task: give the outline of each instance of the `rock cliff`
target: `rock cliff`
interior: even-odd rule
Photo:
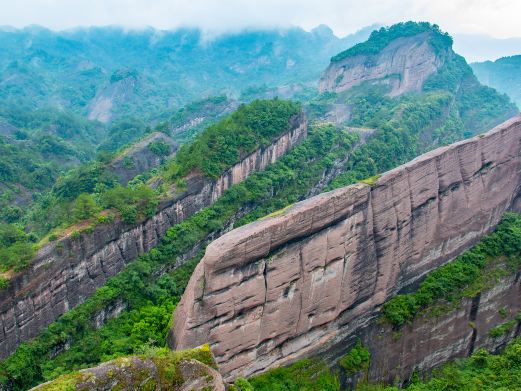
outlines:
[[[373,185],[357,184],[319,195],[297,204],[279,216],[259,221],[232,231],[210,244],[191,278],[184,295],[175,312],[168,343],[175,348],[186,348],[208,342],[226,380],[250,375],[311,355],[325,352],[332,347],[351,338],[374,320],[381,304],[402,289],[418,281],[426,273],[453,258],[493,229],[506,209],[521,210],[518,195],[521,182],[521,116],[517,116],[482,135],[432,151],[382,175]]]
[[[332,61],[320,79],[319,88],[321,92],[329,91],[342,92],[362,83],[367,82],[389,86],[389,94],[394,97],[410,91],[421,91],[423,83],[443,65],[447,56],[455,55],[451,49],[443,49],[439,53],[429,42],[432,33],[426,32],[417,35],[397,38],[392,41],[384,48],[376,54],[361,54],[347,57],[338,61]]]
[[[43,247],[29,267],[13,276],[7,289],[0,291],[0,358],[6,358],[21,342],[36,336],[46,326],[66,311],[80,304],[111,277],[123,269],[125,265],[156,246],[169,228],[216,201],[227,188],[241,181],[255,171],[262,170],[282,156],[286,151],[307,136],[307,122],[303,114],[292,119],[288,131],[284,133],[271,144],[250,154],[214,181],[197,174],[186,177],[187,190],[161,202],[158,213],[152,217],[131,226],[118,219],[111,223],[97,225],[92,233],[84,233],[76,238],[69,236]]]
[[[465,298],[457,308],[442,313],[435,317],[430,314],[426,314],[417,318],[397,333],[389,325],[373,322],[359,335],[371,353],[371,363],[367,377],[373,382],[382,382],[393,383],[396,378],[409,380],[414,371],[422,373],[453,359],[466,357],[481,348],[494,352],[501,348],[514,337],[520,334],[519,321],[515,321],[516,315],[521,309],[521,283],[519,275],[511,275],[498,280],[494,287],[483,292],[472,298]],[[503,334],[498,336],[490,336],[490,330],[514,319],[514,325]],[[502,315],[500,309],[506,309],[506,314]],[[345,340],[342,346],[346,347]]]

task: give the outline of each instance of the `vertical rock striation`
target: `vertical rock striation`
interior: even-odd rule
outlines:
[[[452,359],[466,357],[481,348],[494,351],[502,347],[515,336],[519,335],[519,323],[498,337],[490,336],[489,330],[513,319],[521,308],[521,283],[518,276],[512,275],[499,279],[494,287],[486,290],[476,297],[463,299],[457,308],[444,312],[436,317],[426,314],[413,320],[411,324],[404,325],[400,333],[393,332],[391,326],[374,322],[360,335],[371,352],[371,363],[368,376],[371,381],[392,383],[396,378],[409,380],[414,371],[425,372]],[[507,309],[508,314],[503,317],[500,312],[501,307]]]
[[[176,310],[169,340],[170,346],[179,349],[209,343],[226,380],[251,375],[328,349],[362,330],[376,317],[381,304],[403,288],[416,282],[426,273],[451,259],[472,245],[495,227],[504,211],[510,208],[519,209],[518,193],[521,182],[521,116],[517,116],[483,135],[434,150],[382,175],[374,186],[357,184],[319,195],[295,205],[282,215],[253,223],[229,232],[209,245],[203,258],[197,267]]]
[[[321,92],[328,91],[341,92],[366,82],[390,86],[390,96],[397,96],[406,92],[421,91],[424,82],[444,64],[446,57],[455,55],[451,49],[443,49],[441,53],[437,52],[429,42],[429,38],[433,33],[426,32],[413,36],[397,38],[376,54],[363,54],[347,57],[339,61],[332,61],[320,79],[319,88]]]
[[[283,134],[270,145],[257,150],[232,167],[216,180],[211,180],[201,175],[193,175],[187,178],[187,191],[161,202],[158,213],[152,217],[131,226],[119,220],[109,224],[98,225],[92,234],[83,234],[78,238],[65,237],[56,243],[47,245],[40,250],[36,258],[28,268],[13,276],[7,289],[0,291],[0,358],[4,358],[14,351],[21,342],[36,336],[45,327],[66,311],[85,301],[94,291],[136,258],[156,246],[169,228],[215,202],[227,188],[243,180],[256,171],[263,170],[282,156],[293,146],[307,136],[307,120],[303,114],[292,119],[288,131]],[[111,315],[103,314],[103,319]]]

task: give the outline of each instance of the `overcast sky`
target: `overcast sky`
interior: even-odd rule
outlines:
[[[21,27],[32,24],[37,24],[56,29],[64,29],[79,26],[102,25],[120,25],[132,27],[151,26],[164,29],[186,26],[197,26],[210,31],[237,30],[244,27],[266,27],[296,25],[309,29],[320,24],[327,24],[339,35],[345,35],[365,26],[375,23],[386,24],[407,20],[426,20],[438,24],[449,33],[481,33],[500,38],[521,37],[521,0],[258,0],[254,1],[246,0],[0,0],[0,24]]]

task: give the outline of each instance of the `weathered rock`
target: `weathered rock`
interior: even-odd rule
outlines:
[[[349,89],[364,82],[387,85],[390,87],[390,95],[395,96],[412,91],[419,91],[428,77],[437,71],[443,64],[448,56],[454,55],[451,49],[444,49],[438,54],[429,42],[432,33],[427,32],[413,36],[397,38],[377,54],[351,56],[339,61],[335,61],[331,63],[320,79],[319,88],[321,92],[328,91],[341,92]]]
[[[158,132],[154,132],[144,138],[140,141],[134,144],[122,153],[111,162],[108,167],[108,172],[113,173],[117,176],[119,182],[125,185],[130,180],[139,174],[150,170],[158,166],[166,160],[164,159],[171,158],[180,146],[175,141],[163,133]],[[162,142],[170,148],[167,154],[160,156],[153,152],[150,148],[155,143]]]
[[[210,244],[191,278],[184,295],[174,314],[174,324],[169,337],[170,346],[184,348],[208,342],[226,380],[254,374],[323,351],[363,329],[373,320],[380,305],[401,289],[416,282],[426,273],[453,258],[494,228],[504,211],[510,208],[519,209],[518,193],[521,182],[521,116],[517,116],[483,135],[432,151],[382,175],[374,186],[358,184],[320,195],[297,204],[281,215],[256,222],[232,231]]]
[[[521,307],[521,285],[518,276],[513,275],[499,279],[494,287],[473,298],[466,298],[454,309],[446,311],[435,317],[430,314],[426,314],[417,318],[410,324],[404,326],[399,332],[393,331],[391,326],[373,321],[370,326],[358,335],[371,352],[371,362],[368,375],[371,381],[392,383],[396,378],[409,379],[414,371],[422,373],[453,359],[466,357],[481,348],[494,352],[501,348],[515,336],[519,335],[519,325],[515,325],[502,336],[493,337],[488,334],[492,328],[515,318]],[[501,317],[500,308],[508,309],[505,317]]]
[[[254,152],[235,165],[214,181],[200,175],[194,175],[187,178],[187,190],[161,202],[158,213],[152,217],[131,226],[118,219],[112,223],[97,225],[92,234],[82,234],[78,239],[69,236],[43,247],[29,267],[13,276],[8,288],[0,291],[0,358],[4,358],[14,351],[20,343],[36,336],[45,327],[66,311],[82,303],[99,287],[140,255],[156,246],[169,228],[215,202],[227,188],[243,180],[254,172],[262,170],[285,154],[290,148],[307,136],[307,121],[303,115],[293,119],[288,130],[270,145]]]
[[[44,391],[72,389],[79,391],[88,391],[92,390],[103,391],[120,390],[124,391],[145,390],[200,391],[204,390],[221,391],[225,390],[222,378],[216,367],[207,346],[189,351],[177,352],[164,352],[158,355],[142,356],[133,356],[121,358],[104,363],[98,366],[63,376],[55,380],[38,386],[32,389]],[[202,359],[205,363],[198,360]]]

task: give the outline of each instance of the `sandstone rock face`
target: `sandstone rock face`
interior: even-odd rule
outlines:
[[[179,146],[175,141],[163,133],[158,132],[154,132],[132,146],[111,162],[109,166],[108,171],[115,174],[118,178],[119,182],[124,185],[138,174],[145,172],[157,167],[167,159],[173,157]],[[151,150],[152,145],[159,142],[163,143],[169,147],[168,154],[161,156],[158,155]]]
[[[0,292],[0,358],[4,358],[14,351],[21,342],[37,336],[41,329],[49,324],[66,311],[82,303],[100,286],[123,269],[125,265],[156,246],[169,228],[215,202],[228,187],[240,182],[254,172],[265,169],[268,165],[278,159],[293,146],[307,136],[307,121],[303,115],[293,119],[289,130],[267,147],[254,152],[232,167],[215,181],[199,175],[187,177],[187,191],[162,202],[156,215],[141,222],[134,226],[130,226],[119,220],[109,224],[98,225],[92,234],[83,234],[78,238],[66,237],[42,248],[30,266],[13,277],[8,288]],[[104,319],[112,315],[103,314]]]
[[[209,245],[203,258],[197,267],[175,312],[168,343],[175,348],[184,348],[209,343],[226,380],[247,376],[311,355],[324,352],[359,332],[374,320],[380,305],[403,288],[416,282],[426,273],[453,258],[494,228],[504,211],[510,208],[519,209],[518,195],[521,182],[521,116],[517,116],[483,135],[432,151],[382,175],[374,186],[358,184],[322,194],[297,204],[280,216],[261,220],[229,232]]]
[[[371,381],[392,383],[396,377],[408,380],[415,370],[421,373],[452,359],[466,357],[480,348],[485,348],[490,351],[495,351],[520,333],[519,323],[515,325],[503,335],[494,338],[489,335],[490,329],[515,318],[521,307],[521,283],[518,274],[500,279],[494,287],[473,298],[464,299],[458,307],[451,311],[446,311],[437,317],[427,315],[419,317],[409,325],[405,325],[397,337],[389,325],[380,325],[375,322],[361,333],[362,340],[371,352],[371,362],[368,375]],[[503,318],[499,311],[502,308],[508,309],[508,314]]]
[[[444,62],[445,55],[453,55],[452,51],[438,55],[429,43],[429,33],[423,33],[415,36],[397,38],[377,54],[371,55],[358,55],[346,58],[340,61],[332,62],[321,77],[319,87],[321,92],[330,91],[341,92],[349,89],[364,82],[388,85],[390,89],[390,96],[397,96],[406,92],[421,90],[423,84],[428,77],[437,71]]]

